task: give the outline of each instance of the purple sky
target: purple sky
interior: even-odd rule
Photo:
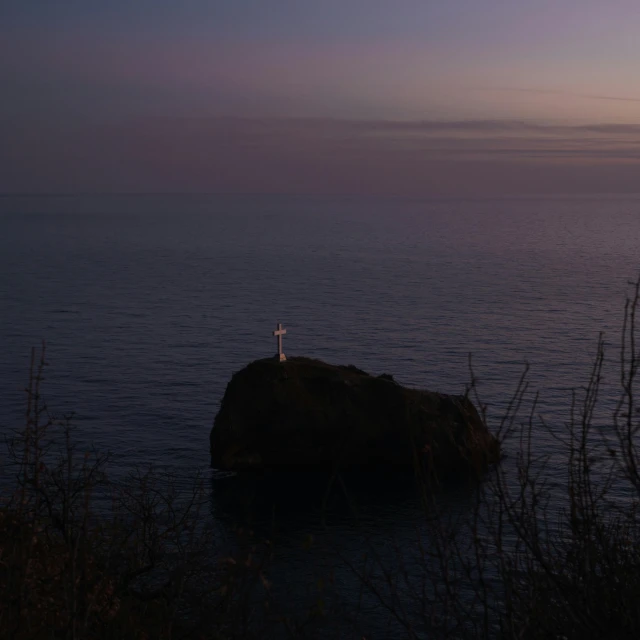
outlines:
[[[272,192],[426,196],[640,191],[640,3],[636,0],[528,0],[452,0],[433,2],[426,0],[290,0],[78,1],[6,0],[0,6],[0,192],[157,191]]]

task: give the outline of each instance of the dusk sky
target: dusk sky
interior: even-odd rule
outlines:
[[[381,195],[399,196],[640,192],[640,2],[636,0],[446,0],[339,0],[297,0],[73,1],[5,0],[0,7],[0,192],[159,191]]]

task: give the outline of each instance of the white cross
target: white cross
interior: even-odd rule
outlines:
[[[272,335],[277,337],[278,348],[278,352],[276,355],[281,362],[287,359],[282,349],[282,336],[287,333],[286,329],[283,329],[281,323],[278,323],[277,328]]]

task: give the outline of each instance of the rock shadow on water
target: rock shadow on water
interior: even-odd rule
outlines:
[[[295,471],[243,472],[225,475],[214,473],[211,483],[211,506],[215,517],[219,522],[235,526],[250,526],[264,537],[271,537],[275,531],[288,535],[316,531],[325,527],[395,529],[420,523],[426,517],[433,500],[460,508],[469,502],[477,482],[475,478],[459,478],[435,489],[426,487],[424,481],[408,470],[369,470],[364,471],[342,470],[333,473],[321,470]]]
[[[214,472],[211,482],[211,507],[221,532],[234,553],[253,555],[262,562],[270,585],[270,598],[293,619],[305,621],[309,611],[314,611],[320,591],[329,615],[311,618],[314,625],[330,625],[330,629],[319,628],[317,637],[406,637],[406,630],[391,619],[372,594],[366,588],[357,571],[364,571],[367,555],[377,559],[376,566],[394,571],[405,565],[413,577],[420,578],[421,544],[425,544],[424,525],[429,515],[421,498],[422,490],[413,472],[380,470],[344,471],[334,474],[318,470],[310,471],[245,472],[223,475]],[[461,512],[469,510],[476,482],[461,481],[441,487],[428,495]],[[357,625],[358,633],[352,633],[351,622]],[[261,593],[258,588],[256,603],[260,603]]]

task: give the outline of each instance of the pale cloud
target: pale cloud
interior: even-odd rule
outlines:
[[[573,92],[569,91],[553,89],[534,88],[512,87],[496,87],[494,88],[478,88],[475,90],[479,91],[505,93],[519,93],[545,95],[568,96],[590,100],[601,100],[617,102],[636,102],[640,103],[640,97],[608,95],[597,95]]]
[[[640,125],[597,124],[574,126],[504,120],[478,121],[419,121],[264,118],[224,118],[149,118],[102,126],[94,125],[52,127],[42,124],[19,130],[0,122],[0,134],[5,142],[0,151],[0,191],[7,192],[137,192],[170,192],[283,193],[427,197],[432,196],[476,196],[544,193],[637,193],[640,183]]]

